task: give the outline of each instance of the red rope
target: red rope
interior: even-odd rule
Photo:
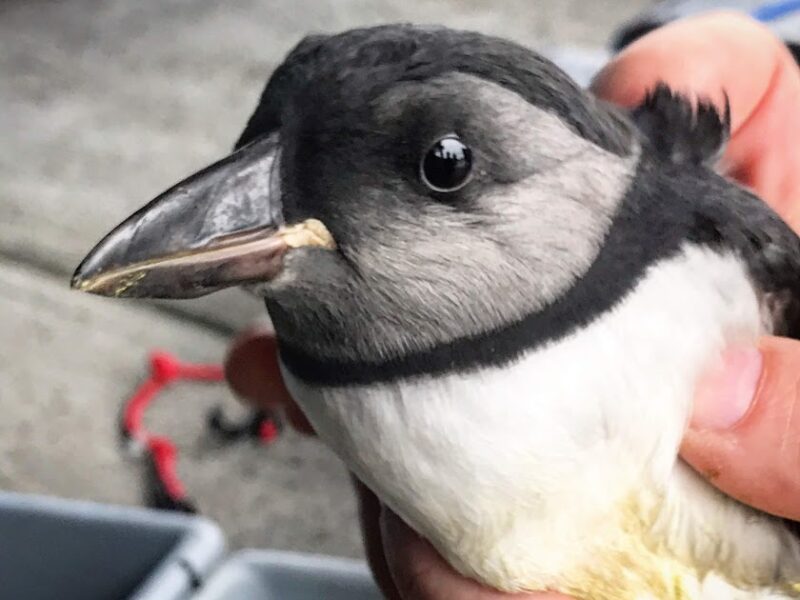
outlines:
[[[186,490],[177,473],[177,450],[175,446],[169,439],[158,436],[154,436],[149,439],[148,445],[156,470],[159,479],[168,495],[174,499],[182,499],[186,497]]]
[[[150,354],[150,374],[148,379],[142,383],[125,405],[123,415],[123,428],[126,435],[145,448],[152,458],[157,476],[167,494],[173,499],[180,500],[185,498],[186,491],[177,473],[177,458],[178,452],[174,444],[166,437],[152,435],[146,430],[143,421],[146,410],[162,390],[178,380],[185,380],[207,382],[220,382],[224,380],[223,368],[219,365],[182,363],[175,357],[165,351],[157,351]]]
[[[220,382],[224,380],[223,368],[219,365],[182,363],[172,355],[163,351],[157,351],[150,354],[150,376],[137,390],[129,400],[125,407],[124,418],[124,429],[134,439],[144,444],[148,444],[150,437],[143,424],[144,413],[155,398],[165,387],[178,380],[186,380],[208,382]]]

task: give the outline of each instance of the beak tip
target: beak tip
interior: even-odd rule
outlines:
[[[87,293],[96,293],[92,288],[92,279],[85,279],[79,276],[73,276],[70,282],[70,289],[75,291]]]
[[[87,289],[91,284],[92,277],[87,277],[84,266],[85,260],[75,269],[70,280],[70,289],[80,291],[87,291]]]
[[[70,280],[70,289],[76,291],[95,295],[106,296],[113,295],[113,289],[107,285],[103,285],[102,277],[102,273],[88,274],[80,265],[73,274]]]
[[[91,291],[87,282],[82,280],[73,280],[70,284],[70,289],[81,292],[87,292]]]
[[[81,291],[84,284],[85,284],[85,280],[80,272],[80,270],[76,270],[73,274],[70,280],[70,289]]]

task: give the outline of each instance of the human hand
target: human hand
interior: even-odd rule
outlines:
[[[626,106],[634,106],[657,81],[663,81],[681,91],[722,102],[724,89],[732,106],[732,138],[722,164],[725,173],[751,187],[796,228],[800,230],[800,154],[793,152],[793,141],[800,138],[800,76],[791,55],[771,33],[745,17],[717,14],[677,22],[647,35],[616,57],[594,82],[593,89],[601,97]],[[764,338],[759,351],[739,349],[728,354],[727,368],[708,375],[699,388],[694,421],[683,445],[683,457],[726,492],[761,509],[800,519],[800,435],[800,413],[796,416],[793,408],[800,400],[800,342],[776,338]],[[431,547],[378,501],[377,497],[356,480],[360,518],[368,560],[383,592],[389,599],[440,600],[460,597],[475,600],[539,599],[554,600],[564,597],[552,594],[505,595],[488,590],[456,574]],[[281,382],[274,336],[264,330],[252,330],[236,338],[226,362],[228,379],[238,395],[258,405],[285,406],[290,421],[302,432],[313,433],[311,428]],[[742,407],[748,413],[734,426],[731,410]]]
[[[800,70],[784,44],[763,26],[748,18],[731,13],[717,13],[673,23],[635,42],[598,75],[593,86],[598,95],[621,105],[634,106],[659,79],[680,91],[708,97],[722,106],[725,91],[730,99],[732,116],[732,135],[720,170],[752,189],[765,200],[796,230],[800,232],[800,154],[796,149],[800,134]],[[800,521],[800,409],[800,359],[800,341],[766,336],[756,348],[731,349],[725,356],[724,366],[706,375],[698,387],[693,418],[682,448],[682,457],[724,492],[759,509]]]

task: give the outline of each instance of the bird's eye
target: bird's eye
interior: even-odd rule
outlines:
[[[456,135],[452,134],[441,138],[432,145],[423,158],[420,167],[420,175],[424,184],[434,191],[439,192],[451,192],[459,189],[465,185],[469,180],[472,168],[472,151]]]

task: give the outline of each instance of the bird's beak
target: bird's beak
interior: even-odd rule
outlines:
[[[283,219],[279,181],[279,146],[277,135],[259,139],[177,184],[123,222],[102,240],[79,265],[72,279],[72,287],[90,293],[119,297],[162,298],[193,298],[235,285],[270,281],[281,271],[284,256],[290,249],[305,246],[334,247],[333,238],[321,222],[313,220],[287,225]]]

